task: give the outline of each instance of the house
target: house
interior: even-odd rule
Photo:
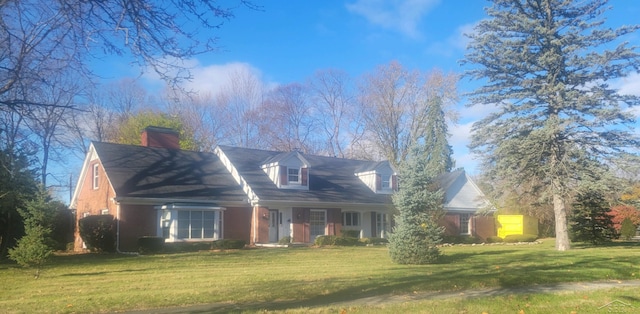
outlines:
[[[144,236],[163,236],[167,242],[206,241],[225,238],[242,239],[253,245],[274,243],[287,236],[294,242],[310,243],[319,235],[339,235],[344,230],[355,230],[362,237],[386,237],[391,227],[392,208],[391,195],[398,186],[398,180],[395,172],[388,162],[365,161],[304,154],[298,151],[280,152],[218,145],[213,153],[194,152],[179,149],[177,132],[165,128],[149,127],[142,133],[142,146],[93,142],[85,159],[71,203],[78,219],[90,215],[111,214],[117,219],[117,250],[122,251],[137,251],[137,238]],[[455,199],[467,192],[464,183],[461,191],[454,195],[450,203],[456,205]],[[81,250],[83,243],[77,234],[74,248]],[[472,232],[477,225],[470,222],[468,232]],[[450,187],[461,188],[453,178]],[[465,208],[464,213],[474,213],[473,208]]]

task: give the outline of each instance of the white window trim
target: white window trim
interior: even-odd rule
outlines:
[[[470,235],[471,233],[471,221],[472,215],[469,213],[463,213],[459,215],[460,233],[462,235]],[[466,225],[466,232],[463,232],[463,221],[466,220],[462,218],[465,217],[467,222]]]
[[[188,242],[209,241],[222,239],[224,234],[223,227],[223,212],[224,208],[220,207],[216,207],[185,205],[168,204],[158,208],[159,212],[158,217],[158,236],[164,237],[166,242]],[[178,238],[178,226],[179,228],[178,216],[180,211],[186,211],[190,212],[194,211],[207,212],[214,212],[213,225],[213,237],[209,238],[191,238],[191,228],[189,228],[189,238]],[[168,228],[168,236],[165,237],[165,229],[163,228]]]
[[[99,164],[97,164],[99,163],[93,164],[92,183],[92,186],[94,190],[99,188]]]
[[[381,186],[382,190],[391,190],[392,188],[392,175],[381,175]],[[387,185],[385,187],[385,183],[386,181]]]
[[[300,168],[295,168],[287,167],[287,183],[291,185],[291,184],[300,185],[302,180],[301,179],[301,172],[302,172]],[[291,175],[289,171],[294,170],[298,173],[294,175],[297,179],[298,180],[291,180],[292,173]]]

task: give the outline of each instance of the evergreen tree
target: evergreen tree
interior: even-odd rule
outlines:
[[[562,251],[570,249],[566,204],[570,203],[571,192],[581,181],[592,180],[591,175],[610,160],[623,154],[627,148],[637,147],[639,142],[634,134],[624,127],[636,122],[632,111],[625,108],[640,105],[640,96],[621,95],[610,83],[640,69],[640,55],[635,48],[621,41],[621,37],[636,31],[640,26],[624,26],[617,29],[604,28],[601,16],[608,9],[606,0],[573,1],[555,0],[524,1],[520,0],[493,0],[493,5],[486,9],[489,17],[478,24],[470,38],[469,50],[463,63],[470,66],[467,74],[471,79],[484,80],[484,84],[470,94],[471,104],[494,104],[497,110],[474,124],[471,148],[482,156],[493,177],[505,180],[505,187],[517,189],[528,188],[523,192],[541,196],[548,195],[547,204],[552,205],[555,219],[556,249]]]
[[[398,213],[395,219],[395,226],[389,238],[389,251],[393,262],[401,264],[423,264],[435,262],[441,254],[437,246],[442,240],[443,227],[438,226],[437,222],[443,213],[443,193],[436,181],[438,173],[433,170],[437,168],[431,165],[427,148],[424,144],[417,143],[412,146],[406,160],[400,166],[400,189],[393,197],[393,201]]]
[[[624,240],[629,240],[633,237],[635,236],[637,230],[637,226],[633,224],[633,223],[630,218],[625,218],[622,222],[621,224],[620,235]]]
[[[610,214],[610,207],[601,192],[593,190],[579,193],[576,197],[576,201],[573,205],[573,209],[571,217],[571,232],[573,241],[588,242],[596,245],[605,242],[611,241],[615,235],[615,230],[613,226],[612,216]]]
[[[35,199],[27,202],[25,208],[19,209],[20,215],[24,218],[25,234],[22,238],[18,240],[16,247],[9,249],[9,257],[20,265],[26,267],[35,267],[35,277],[38,278],[41,266],[45,264],[52,252],[53,241],[50,237],[52,228],[52,223],[56,214],[57,207],[55,202],[50,202],[48,194],[43,189],[37,194]]]
[[[440,97],[435,97],[429,102],[427,109],[427,127],[425,131],[425,146],[430,148],[428,151],[428,158],[430,167],[433,167],[432,173],[442,174],[451,171],[454,166],[455,162],[452,157],[453,151],[452,147],[449,144],[447,138],[449,135],[446,120],[443,99]]]

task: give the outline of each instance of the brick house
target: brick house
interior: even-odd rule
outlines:
[[[398,187],[396,174],[388,162],[376,162],[311,155],[298,152],[282,152],[224,146],[218,146],[213,153],[196,152],[179,149],[177,132],[165,128],[149,127],[142,133],[142,146],[93,142],[85,159],[71,203],[78,219],[90,215],[111,214],[117,219],[117,251],[137,251],[137,238],[144,236],[164,236],[167,242],[206,241],[225,238],[242,239],[253,245],[273,243],[284,237],[290,237],[293,242],[310,243],[319,235],[339,235],[344,230],[355,230],[362,237],[386,237],[391,227],[392,208],[391,195]],[[472,215],[479,209],[476,202],[482,194],[463,171],[446,177],[448,204],[467,206],[453,208],[444,221],[448,232],[467,232],[475,235],[475,230],[482,230],[485,223],[467,215]],[[84,243],[76,233],[75,248],[80,251]],[[481,194],[473,196],[474,191]]]

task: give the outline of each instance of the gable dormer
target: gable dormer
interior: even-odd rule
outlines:
[[[398,181],[397,174],[388,161],[384,161],[380,162],[373,162],[362,167],[356,171],[355,175],[373,191],[379,194],[390,194],[398,190]]]
[[[287,189],[295,189],[308,190],[309,186],[309,163],[300,152],[296,151],[287,153],[283,153],[275,156],[263,164],[261,167],[278,188]]]

